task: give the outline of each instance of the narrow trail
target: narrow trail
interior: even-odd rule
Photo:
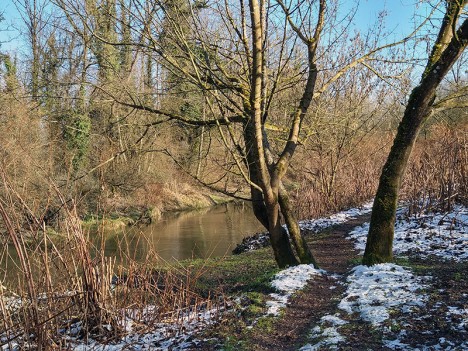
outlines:
[[[344,223],[325,230],[327,234],[319,235],[319,239],[314,239],[318,234],[312,234],[307,238],[317,261],[321,268],[327,271],[328,275],[317,276],[300,292],[290,301],[282,316],[275,321],[272,332],[259,335],[254,335],[250,341],[249,349],[254,350],[277,351],[281,350],[296,351],[306,343],[307,337],[314,325],[318,324],[322,316],[333,313],[347,286],[339,283],[346,279],[345,273],[353,266],[353,262],[358,258],[358,253],[354,248],[353,241],[346,239],[347,234],[355,227],[369,221],[370,213],[350,220]]]

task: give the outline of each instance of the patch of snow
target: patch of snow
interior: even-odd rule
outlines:
[[[67,339],[69,343],[68,349],[76,351],[86,351],[90,350],[97,351],[107,351],[130,350],[134,351],[147,350],[161,351],[166,350],[180,351],[193,349],[200,341],[192,337],[195,333],[203,329],[214,322],[214,317],[218,314],[219,310],[209,310],[190,315],[181,316],[177,322],[156,323],[144,332],[133,331],[133,326],[137,324],[128,318],[123,323],[124,328],[128,331],[127,335],[113,343],[105,344],[93,339],[89,339],[87,343],[70,335]]]
[[[343,325],[349,323],[339,318],[339,314],[334,315],[327,315],[322,317],[320,325],[316,326],[311,332],[310,339],[319,341],[308,344],[300,348],[300,351],[312,351],[319,350],[323,348],[330,350],[337,349],[337,345],[345,341],[345,338],[339,333],[338,328]]]
[[[398,213],[398,219],[395,225],[395,233],[393,245],[394,253],[398,255],[410,254],[415,254],[421,257],[426,257],[431,255],[435,255],[444,259],[451,259],[459,261],[468,259],[468,208],[460,205],[455,207],[453,211],[449,213],[438,213],[419,217],[403,218],[401,208]],[[364,252],[369,226],[369,222],[364,225],[357,227],[349,234],[349,238],[356,241],[355,247]]]
[[[268,308],[267,314],[277,316],[279,316],[281,309],[283,309],[287,304],[290,295],[282,295],[274,293],[273,293],[269,296],[273,299],[266,302],[266,305]]]
[[[446,318],[448,322],[452,325],[452,329],[455,330],[462,331],[464,332],[468,330],[468,308],[459,308],[451,306],[448,306],[448,309],[446,314]]]
[[[359,313],[362,319],[369,322],[376,327],[389,318],[389,310],[393,308],[398,308],[404,312],[408,312],[414,306],[423,306],[428,297],[419,292],[424,288],[421,277],[416,277],[409,271],[400,266],[386,263],[388,264],[380,264],[369,267],[365,266],[358,266],[353,269],[351,274],[347,278],[349,285],[344,297],[339,304],[338,307],[350,314],[355,313]]]
[[[468,342],[466,342],[466,341],[459,345],[456,345],[455,343],[448,340],[444,337],[439,338],[439,339],[437,344],[428,346],[426,345],[422,347],[422,350],[425,351],[441,350],[445,351],[466,350],[468,349]]]
[[[328,350],[332,350],[337,349],[337,344],[346,340],[344,338],[334,327],[330,327],[322,330],[320,334],[311,337],[320,337],[324,339],[314,344],[308,344],[300,348],[300,351],[313,351],[322,349],[324,346]]]
[[[310,230],[316,232],[320,231],[328,227],[346,222],[351,219],[353,219],[361,215],[371,212],[372,208],[372,202],[368,202],[363,205],[359,208],[353,208],[337,213],[326,218],[321,218],[313,220],[308,220],[300,221],[299,224],[301,230]]]
[[[315,275],[320,275],[325,273],[325,271],[315,268],[311,265],[302,264],[294,267],[290,267],[277,273],[270,285],[278,291],[269,295],[273,298],[266,303],[268,308],[267,314],[278,316],[281,308],[285,307],[290,296],[295,292],[303,288],[310,279]]]
[[[327,322],[333,325],[339,326],[347,324],[348,322],[338,317],[338,315],[334,314],[336,315],[327,315],[322,317],[321,320],[323,322]]]
[[[1,347],[1,350],[10,351],[17,351],[21,350],[21,348],[19,344],[13,341],[11,342],[6,344]],[[6,340],[0,339],[0,340],[2,343],[7,342],[9,342],[5,339]]]
[[[396,340],[383,340],[383,342],[384,346],[392,350],[402,350],[400,351],[407,350],[413,350],[415,349],[407,344],[403,343],[398,339],[394,339]]]

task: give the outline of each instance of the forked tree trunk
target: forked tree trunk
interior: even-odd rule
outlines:
[[[279,203],[267,205],[261,190],[255,186],[251,184],[251,195],[254,214],[261,224],[269,231],[270,239],[276,262],[280,268],[297,265],[299,263],[293,252],[287,232],[281,225],[279,214]],[[244,127],[244,140],[247,152],[247,159],[249,166],[249,175],[250,179],[253,184],[260,184],[260,172],[258,168],[258,157],[255,150],[255,135],[253,123],[249,122]]]
[[[303,94],[296,110],[291,116],[290,132],[284,149],[276,162],[271,157],[264,125],[266,117],[264,113],[265,85],[264,59],[265,49],[264,40],[265,36],[262,12],[267,3],[263,0],[249,0],[252,38],[252,58],[250,83],[249,100],[244,102],[245,113],[248,117],[244,127],[244,139],[250,177],[252,197],[255,215],[269,231],[272,246],[277,264],[281,268],[290,265],[295,265],[299,263],[293,252],[287,232],[281,225],[280,218],[280,212],[284,216],[301,262],[310,263],[314,261],[306,243],[301,236],[299,226],[291,211],[286,191],[282,188],[281,181],[285,175],[290,161],[298,144],[298,140],[302,122],[312,100],[317,74],[317,69],[315,63],[315,54],[320,34],[323,28],[325,9],[325,0],[320,0],[320,6],[314,36],[310,38],[304,35],[299,28],[294,25],[290,18],[288,20],[293,30],[307,47],[308,59],[308,77]],[[290,13],[285,5],[279,2],[285,13]]]
[[[270,236],[270,239],[276,262],[280,268],[297,265],[299,263],[293,252],[287,231],[281,225],[279,215],[279,206],[272,206],[268,208],[263,199],[262,193],[252,186],[251,190],[253,210],[256,217],[269,232]],[[301,263],[309,263],[307,262],[303,262],[301,258]],[[275,223],[272,226],[271,223]]]
[[[270,239],[276,261],[279,267],[282,268],[289,266],[293,266],[299,263],[295,256],[291,246],[289,238],[286,230],[282,227],[280,219],[280,208],[278,202],[266,205],[267,211],[269,219],[269,227]]]
[[[455,34],[454,30],[459,16],[467,1],[456,0],[447,2],[447,9],[438,38],[434,46],[425,71],[419,85],[412,92],[388,158],[382,172],[372,211],[370,226],[363,261],[367,265],[389,262],[393,259],[393,248],[394,228],[398,196],[402,180],[410,155],[419,132],[423,124],[431,114],[437,87],[466,47],[468,40],[468,21],[466,19]]]
[[[282,183],[280,184],[277,203],[270,210],[265,203],[262,192],[254,186],[251,187],[251,195],[254,213],[256,217],[269,232],[276,261],[280,267],[290,266],[300,264],[312,264],[318,268],[318,266],[306,241],[302,236],[298,222],[293,213],[288,194]],[[247,158],[252,160],[249,165],[250,173],[250,179],[257,183],[257,178],[258,174],[255,167],[255,163],[251,153],[248,153]],[[278,210],[274,208],[278,208],[282,215],[289,231],[289,235],[283,226],[280,225]],[[269,212],[274,215],[274,221],[273,230],[270,230]],[[252,139],[246,135],[245,140],[247,145],[251,144]],[[291,244],[291,240],[294,245],[298,259],[295,256]]]

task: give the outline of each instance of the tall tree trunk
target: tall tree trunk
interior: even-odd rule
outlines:
[[[262,94],[263,61],[264,49],[263,41],[264,39],[261,15],[261,7],[264,6],[263,0],[250,0],[249,2],[252,27],[252,68],[248,114],[250,118],[245,127],[246,145],[249,157],[248,158],[251,176],[251,180],[255,182],[260,188],[267,219],[267,227],[270,234],[270,238],[276,261],[279,267],[283,268],[289,265],[296,265],[298,262],[292,250],[286,231],[281,226],[279,213],[280,209],[278,201],[278,189],[271,185],[271,179],[265,153],[264,142],[264,131],[262,110],[261,106]],[[259,198],[254,200],[254,214],[260,214],[263,221],[265,220],[259,208],[255,209],[255,206],[262,208]],[[260,194],[255,194],[257,198]]]
[[[393,258],[393,248],[394,228],[398,196],[402,180],[410,155],[419,132],[423,124],[431,114],[437,87],[467,46],[468,40],[468,20],[465,20],[458,30],[454,32],[460,14],[467,1],[453,0],[447,2],[447,8],[437,41],[434,46],[425,71],[419,85],[412,91],[402,120],[399,126],[392,148],[382,171],[378,188],[374,202],[368,236],[363,260],[363,264],[370,265],[386,262],[390,262]]]

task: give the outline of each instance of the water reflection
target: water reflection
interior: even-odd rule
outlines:
[[[100,250],[103,240],[106,256],[116,257],[117,263],[126,265],[127,257],[141,261],[145,261],[147,257],[153,259],[152,252],[156,252],[159,257],[166,261],[179,260],[190,258],[203,258],[221,256],[231,253],[232,249],[245,237],[263,229],[254,216],[249,204],[229,203],[200,211],[196,211],[167,215],[160,221],[148,226],[136,227],[128,227],[123,230],[102,232],[100,231],[88,233],[95,245],[90,255],[95,256],[95,250]],[[23,277],[17,253],[12,245],[3,245],[0,251],[0,283],[9,284],[13,286],[23,285]],[[35,250],[35,246],[28,245],[28,254],[32,270],[35,277],[40,280],[43,276],[44,258],[42,250]],[[50,250],[50,273],[57,278],[65,273],[58,257],[53,258],[54,253]],[[62,252],[72,249],[69,242],[56,242],[58,250]],[[67,254],[64,259],[71,259]]]
[[[122,252],[125,252],[135,259],[142,260],[153,250],[164,260],[179,260],[189,258],[203,258],[219,256],[230,254],[231,250],[246,236],[262,230],[262,227],[255,218],[249,204],[229,203],[201,211],[185,212],[166,216],[161,220],[148,226],[127,228],[123,231],[111,233],[106,233],[106,255],[113,256],[122,256]]]

